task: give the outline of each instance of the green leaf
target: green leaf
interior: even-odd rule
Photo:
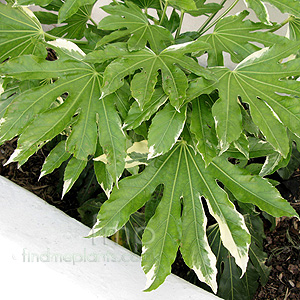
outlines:
[[[299,41],[300,39],[300,18],[297,18],[293,17],[289,22],[289,28],[288,35],[291,40]]]
[[[267,254],[263,250],[263,242],[265,238],[264,229],[264,225],[262,220],[259,214],[248,213],[245,217],[246,223],[249,230],[251,234],[251,239],[252,241],[249,250],[249,255],[251,262],[260,276],[260,281],[263,286],[266,284],[269,278],[269,274],[271,269],[271,267],[266,266],[265,263],[267,259]]]
[[[126,138],[124,133],[122,129],[121,122],[120,118],[115,108],[114,102],[109,96],[104,98],[100,99],[99,109],[98,113],[99,119],[99,140],[105,154],[108,160],[107,169],[110,174],[115,182],[117,182],[123,171],[125,166],[126,148]]]
[[[12,7],[12,5],[0,3],[0,63],[9,58],[15,57],[24,54],[31,54],[40,55],[46,57],[46,50],[43,44],[44,40],[44,32],[38,20],[28,8],[24,7]]]
[[[142,236],[145,226],[145,215],[142,213],[136,212],[132,215],[131,215],[129,220],[121,230],[116,233],[117,239],[118,244],[120,244],[130,250],[130,251],[140,255],[142,251]],[[114,240],[113,236],[111,240]]]
[[[101,8],[110,15],[102,19],[98,25],[98,28],[105,30],[118,30],[107,36],[100,41],[102,45],[108,42],[124,36],[131,35],[128,41],[128,47],[130,51],[143,49],[149,41],[151,49],[157,54],[172,42],[173,38],[170,32],[166,29],[160,26],[150,24],[146,16],[139,7],[132,3],[133,2],[126,1],[126,5],[114,5],[116,6],[108,5]]]
[[[69,18],[64,21],[64,25],[58,26],[47,32],[47,33],[58,37],[62,37],[72,39],[77,39],[79,40],[83,38],[85,31],[87,27],[87,23],[90,19],[91,13],[93,6],[91,5],[86,5],[79,8],[77,12]],[[56,25],[58,22],[58,15],[49,12],[39,11],[34,13],[42,24]]]
[[[229,200],[226,194],[217,183],[214,176],[209,173],[200,155],[195,155],[193,150],[182,141],[166,154],[153,159],[142,173],[134,176],[125,178],[119,182],[119,188],[114,188],[109,200],[104,203],[98,215],[98,221],[93,230],[91,236],[110,235],[114,233],[126,223],[130,215],[140,208],[149,200],[156,187],[162,183],[164,184],[163,198],[157,206],[155,215],[151,218],[145,230],[143,238],[144,248],[142,256],[143,267],[148,279],[148,290],[155,288],[162,283],[171,270],[171,264],[175,258],[182,230],[182,246],[184,257],[190,268],[194,269],[200,279],[205,281],[216,291],[216,272],[214,264],[214,260],[205,235],[205,224],[206,220],[200,199],[205,196],[210,212],[220,224],[222,240],[226,247],[231,251],[240,267],[245,271],[248,259],[247,253],[250,242],[249,235],[242,217],[235,209],[233,204]],[[183,216],[180,217],[181,208],[180,199],[183,195]]]
[[[288,13],[297,17],[300,17],[300,2],[296,0],[297,1],[285,0],[263,0],[263,2],[267,2],[276,7],[283,13]]]
[[[247,136],[243,133],[242,133],[239,139],[233,142],[234,147],[239,150],[239,152],[243,154],[245,158],[249,160],[249,142]]]
[[[187,10],[187,13],[195,17],[206,14],[210,13],[212,14],[218,12],[222,7],[220,4],[216,3],[209,3],[205,4],[206,0],[195,0],[196,8],[196,9]]]
[[[260,280],[262,285],[264,286],[267,282],[269,278],[269,275],[271,268],[266,266],[265,263],[268,257],[268,255],[259,248],[253,243],[252,243],[249,250],[249,254],[251,261],[258,272],[260,276]]]
[[[276,43],[280,43],[284,38],[269,32],[263,32],[260,30],[272,28],[270,26],[260,23],[255,23],[250,20],[242,21],[249,15],[249,11],[243,11],[236,15],[224,17],[217,23],[213,33],[202,36],[200,40],[208,43],[212,46],[212,50],[208,50],[208,66],[221,66],[224,64],[223,57],[223,52],[226,52],[230,54],[231,59],[234,63],[238,63],[251,54],[261,48],[253,43],[258,43],[264,45],[265,47],[274,45]]]
[[[289,143],[286,130],[286,126],[293,132],[300,134],[300,120],[299,99],[294,97],[300,95],[300,83],[295,80],[288,80],[284,77],[299,75],[299,60],[295,59],[281,64],[280,60],[285,58],[294,53],[299,49],[299,43],[293,43],[287,40],[287,43],[278,44],[270,49],[266,48],[259,51],[250,56],[242,62],[232,71],[226,68],[213,68],[214,73],[219,80],[218,85],[220,99],[213,105],[213,112],[216,122],[216,129],[222,151],[227,150],[230,143],[238,139],[242,131],[242,117],[238,97],[241,97],[241,101],[249,104],[251,114],[253,121],[259,128],[266,138],[283,157],[287,156],[289,152]]]
[[[107,98],[111,97],[115,103],[115,104],[122,119],[126,119],[126,116],[127,118],[131,106],[133,101],[134,101],[131,96],[131,94],[129,86],[126,82],[123,86],[114,93],[107,96]]]
[[[63,186],[62,199],[66,193],[70,190],[86,166],[87,165],[87,161],[81,160],[79,160],[74,157],[68,162],[68,163],[67,167],[66,167],[64,175],[64,184]]]
[[[112,190],[113,185],[113,181],[112,177],[108,171],[104,162],[100,161],[94,160],[94,169],[97,180],[99,184],[102,188],[108,198],[109,198],[110,194]],[[96,151],[95,156],[98,157],[103,154],[103,151],[99,144],[97,142],[97,147]]]
[[[16,1],[18,5],[31,5],[29,4],[34,5],[45,6],[49,4],[52,0],[18,0]]]
[[[61,164],[69,158],[71,154],[66,151],[66,141],[64,140],[60,142],[59,142],[50,152],[48,156],[47,156],[43,165],[42,168],[39,179],[40,178],[51,173],[55,170],[53,169],[59,168]]]
[[[157,88],[154,92],[151,99],[145,105],[143,110],[141,110],[137,102],[133,103],[124,122],[124,127],[128,130],[133,129],[139,126],[145,121],[149,120],[167,100],[168,99],[167,95],[163,92],[162,88]]]
[[[95,154],[97,138],[97,130],[96,115],[99,115],[100,144],[108,154],[108,168],[115,181],[122,173],[126,155],[125,146],[125,137],[121,127],[121,123],[113,103],[103,100],[99,101],[101,76],[92,66],[82,61],[82,51],[72,43],[59,40],[50,44],[59,54],[59,59],[55,61],[40,61],[34,56],[24,56],[1,65],[0,71],[20,79],[29,78],[33,79],[52,78],[60,78],[52,84],[40,87],[22,94],[15,98],[4,116],[0,131],[2,141],[9,139],[20,134],[18,147],[9,161],[20,160],[24,161],[46,142],[54,137],[72,124],[72,130],[66,141],[66,150],[73,154],[78,160],[87,160],[87,156]],[[67,91],[69,96],[60,106],[48,109],[52,102]],[[71,46],[71,51],[65,48]],[[121,147],[115,150],[114,146]],[[35,115],[39,116],[33,120]],[[115,132],[111,131],[112,127]]]
[[[292,147],[292,151],[291,155],[290,160],[287,165],[278,170],[278,173],[283,180],[285,180],[289,179],[298,167],[300,164],[300,154],[295,145],[293,143]]]
[[[196,4],[194,0],[168,0],[168,4],[175,7],[175,8],[186,11],[191,10],[196,10],[197,8]]]
[[[236,299],[251,300],[256,292],[258,285],[258,279],[260,278],[261,282],[265,282],[266,278],[268,278],[268,269],[264,264],[266,254],[258,247],[256,243],[261,244],[262,248],[263,236],[259,234],[263,231],[263,224],[258,214],[253,215],[248,213],[245,216],[247,226],[251,234],[251,240],[252,240],[249,251],[250,257],[255,259],[251,259],[248,264],[246,273],[241,278],[241,272],[238,268],[228,250],[222,245],[220,237],[219,228],[217,225],[213,225],[208,228],[208,237],[210,245],[217,257],[218,275],[219,288],[218,292],[218,296],[226,300],[234,300]],[[254,257],[251,252],[255,249],[259,250]]]
[[[262,210],[276,217],[287,216],[299,216],[286,200],[281,197],[279,193],[267,180],[257,176],[253,176],[245,170],[233,165],[221,157],[216,157],[211,164],[207,167],[210,173],[220,180],[231,192],[238,201],[255,204]]]
[[[76,13],[80,8],[81,7],[85,5],[92,5],[97,1],[95,0],[66,0],[62,6],[59,11],[58,17],[58,21],[61,23]]]
[[[130,1],[138,5],[139,7],[144,8],[152,8],[159,9],[161,8],[160,3],[160,1],[158,0],[132,0]],[[125,2],[127,1],[123,0],[121,1]]]
[[[93,198],[84,202],[77,210],[80,215],[80,219],[82,223],[89,227],[92,227],[95,222],[97,214],[101,206],[101,204],[100,200]]]
[[[149,127],[148,140],[149,152],[148,159],[164,154],[170,150],[177,141],[182,131],[185,124],[186,116],[186,107],[181,109],[181,112],[179,112],[173,107],[168,103],[164,108],[157,113],[153,119],[150,128]]]
[[[168,47],[159,54],[156,54],[148,48],[134,52],[124,53],[121,58],[114,60],[106,69],[104,73],[104,85],[102,89],[104,96],[114,92],[123,85],[123,78],[128,75],[134,73],[137,69],[142,71],[134,75],[131,84],[132,96],[137,100],[142,110],[146,103],[151,99],[157,79],[159,69],[162,73],[162,84],[164,92],[168,95],[171,103],[175,108],[180,109],[185,100],[188,83],[185,73],[181,69],[181,67],[200,76],[210,79],[214,79],[210,73],[202,67],[193,59],[184,54],[198,52],[207,49],[209,45],[198,41]]]
[[[191,131],[195,136],[197,143],[197,149],[201,155],[207,166],[217,154],[217,147],[218,141],[216,135],[214,124],[214,121],[211,110],[211,96],[207,95],[203,95],[196,99],[192,103],[193,107],[191,119]]]
[[[269,18],[268,13],[264,4],[264,2],[266,2],[276,7],[283,13],[288,13],[297,17],[300,17],[300,5],[299,1],[281,0],[245,0],[249,7],[255,11],[255,12],[258,17],[262,22],[269,23]]]
[[[266,7],[262,1],[258,0],[245,0],[246,3],[248,7],[252,9],[256,14],[260,21],[266,24],[270,24],[269,15],[267,10]]]

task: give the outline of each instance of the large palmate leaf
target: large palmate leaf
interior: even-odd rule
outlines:
[[[82,39],[84,35],[85,31],[87,27],[87,23],[90,19],[91,13],[93,6],[91,5],[86,5],[79,8],[77,12],[63,22],[65,23],[60,26],[56,26],[51,30],[46,33],[59,37],[74,39]],[[35,14],[42,24],[55,25],[58,23],[58,18],[57,14],[52,13],[45,11],[36,11]],[[53,10],[58,11],[64,3],[59,0],[55,0],[57,1],[52,1],[50,5],[46,6],[45,9]]]
[[[71,125],[71,132],[66,142],[66,150],[74,155],[76,159],[86,161],[89,155],[93,155],[96,149],[97,135],[97,123],[101,126],[99,140],[108,157],[109,163],[108,168],[114,180],[118,178],[124,169],[126,152],[125,151],[125,136],[122,130],[119,117],[114,107],[114,103],[105,98],[99,101],[100,92],[101,76],[92,65],[82,61],[84,54],[76,45],[60,40],[51,43],[51,47],[57,51],[59,59],[54,61],[40,60],[34,56],[25,56],[9,61],[1,66],[1,73],[10,75],[18,79],[35,79],[58,78],[54,83],[39,87],[21,94],[14,99],[7,110],[2,121],[0,130],[1,142],[19,135],[18,147],[9,161],[24,161],[46,142],[60,133],[67,127]],[[60,106],[49,109],[49,106],[63,93],[69,93],[67,98]]]
[[[173,38],[170,32],[166,29],[160,26],[150,24],[146,16],[138,6],[128,1],[125,5],[118,5],[114,6],[108,5],[101,8],[110,15],[102,19],[98,25],[98,28],[105,30],[117,30],[103,38],[100,42],[101,45],[128,35],[131,35],[128,41],[128,46],[130,51],[143,49],[146,45],[148,41],[151,48],[155,53],[159,53],[163,49],[172,42]]]
[[[276,42],[280,42],[283,38],[270,32],[264,32],[260,30],[270,28],[270,26],[260,23],[255,23],[250,20],[243,20],[249,15],[249,11],[244,11],[236,15],[225,17],[218,22],[213,33],[202,36],[200,40],[208,43],[212,46],[212,50],[208,50],[208,62],[209,66],[221,66],[224,64],[223,59],[223,52],[229,53],[233,62],[238,63],[252,53],[260,49],[260,47],[253,43],[258,43],[264,45],[265,47],[274,45]]]
[[[278,44],[270,49],[266,48],[255,53],[246,59],[241,63],[232,71],[226,68],[214,68],[214,73],[219,79],[218,86],[220,98],[213,106],[213,114],[215,118],[217,134],[219,138],[222,151],[228,149],[230,143],[238,139],[242,131],[242,121],[241,108],[238,97],[240,97],[242,102],[249,104],[251,115],[255,124],[258,126],[266,138],[280,154],[286,157],[289,152],[289,143],[286,131],[286,127],[298,135],[300,134],[300,112],[299,108],[300,82],[295,80],[288,80],[287,76],[298,76],[300,72],[299,68],[300,61],[296,59],[284,63],[280,63],[281,60],[298,51],[299,47],[299,43],[288,41],[286,43]]]
[[[253,176],[228,162],[224,164],[223,159],[217,158],[207,167],[199,154],[195,155],[194,151],[185,142],[181,142],[163,156],[153,159],[141,174],[124,179],[119,182],[119,188],[114,188],[109,200],[104,203],[98,215],[98,221],[92,232],[92,236],[109,236],[122,227],[128,220],[130,215],[144,205],[150,198],[152,193],[159,184],[164,184],[163,198],[157,206],[155,214],[150,220],[145,230],[143,237],[144,244],[142,258],[143,267],[148,279],[147,289],[151,290],[161,284],[170,272],[171,264],[174,261],[180,240],[183,257],[188,266],[194,269],[200,279],[216,290],[216,278],[215,259],[209,247],[205,233],[206,229],[206,219],[201,202],[201,196],[205,197],[210,213],[217,221],[220,227],[222,242],[234,257],[236,262],[244,272],[247,266],[250,238],[243,219],[228,198],[226,193],[217,183],[215,179],[218,178],[240,201],[253,202],[263,209],[276,215],[297,215],[293,209],[267,181],[257,176]],[[183,196],[183,213],[181,218],[181,209],[180,200]]]
[[[109,64],[104,73],[104,85],[102,89],[103,95],[107,95],[119,89],[124,83],[124,77],[138,70],[142,72],[135,74],[131,82],[131,87],[132,95],[137,101],[142,109],[151,98],[154,92],[154,88],[157,82],[159,69],[162,73],[162,86],[164,91],[169,97],[171,104],[178,109],[183,105],[186,97],[186,91],[188,87],[188,80],[182,68],[200,76],[210,79],[214,79],[210,72],[202,67],[192,58],[185,55],[189,53],[199,52],[209,48],[209,45],[200,41],[196,41],[178,45],[170,46],[157,55],[148,48],[134,52],[129,52],[124,49],[119,50],[113,47],[108,47],[103,51],[97,51],[91,54],[90,58],[93,63],[96,60],[98,55],[102,60],[105,55],[106,59],[122,56]],[[110,52],[111,48],[113,52]]]
[[[44,32],[38,20],[28,8],[24,7],[14,7],[0,3],[0,16],[1,20],[0,25],[0,63],[9,58],[15,57],[24,54],[28,54],[45,55],[46,51],[44,44],[43,46],[44,36]]]
[[[77,12],[79,8],[85,5],[92,5],[97,1],[95,0],[66,0],[62,6],[59,11],[58,18],[58,20],[60,23],[64,21],[69,18]]]

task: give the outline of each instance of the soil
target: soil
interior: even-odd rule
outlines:
[[[272,231],[266,225],[266,237],[264,246],[264,250],[268,255],[267,265],[272,267],[269,279],[265,286],[260,286],[253,300],[300,300],[300,222],[295,218],[283,218],[278,218],[276,228]],[[61,200],[61,196],[62,184],[60,170],[57,170],[39,180],[40,171],[45,158],[48,154],[46,149],[39,150],[37,154],[33,155],[24,165],[19,168],[16,163],[12,163],[6,166],[2,166],[6,163],[16,146],[16,138],[0,146],[0,174],[35,194],[66,213],[72,217],[81,220],[77,209],[79,205],[77,199],[76,190],[69,193]],[[296,211],[300,214],[300,170],[298,169],[289,180],[282,182],[279,189],[283,196],[288,199]],[[188,279],[193,277],[192,273],[180,258],[180,253],[173,267],[173,272],[179,275],[185,273],[184,279]]]

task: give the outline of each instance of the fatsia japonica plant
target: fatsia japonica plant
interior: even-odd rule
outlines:
[[[142,208],[150,215],[142,239],[142,266],[147,278],[146,290],[150,291],[162,284],[171,271],[171,266],[179,249],[187,266],[194,270],[198,278],[217,292],[217,265],[230,256],[239,268],[238,279],[245,273],[250,263],[267,279],[267,271],[263,260],[258,258],[262,245],[255,240],[256,231],[250,216],[262,211],[275,217],[298,215],[279,193],[268,176],[289,163],[293,147],[300,146],[300,61],[298,57],[300,44],[300,1],[245,0],[248,9],[234,15],[227,14],[239,1],[226,0],[207,3],[203,0],[145,0],[115,1],[100,8],[108,14],[97,24],[90,15],[96,0],[19,0],[0,3],[0,73],[1,77],[0,128],[0,143],[18,136],[18,145],[8,162],[18,162],[20,167],[41,147],[58,136],[60,140],[47,156],[40,175],[47,175],[66,161],[63,195],[69,191],[89,161],[93,161],[96,178],[109,199],[101,206],[97,221],[90,236],[111,236],[126,224],[131,215]],[[200,16],[205,20],[196,32],[181,32],[186,17],[193,18]],[[270,19],[266,3],[289,15],[286,20],[279,24]],[[150,196],[162,186],[158,203],[149,206]],[[286,24],[290,29],[287,37],[280,36],[275,32]],[[33,13],[25,5],[37,4],[44,9]],[[215,223],[207,229],[207,215],[214,217]],[[250,11],[257,16],[257,21],[251,21],[248,17]],[[235,67],[227,68],[225,57],[232,61]],[[233,299],[234,287],[230,287],[228,295]],[[227,261],[224,272],[229,272]]]

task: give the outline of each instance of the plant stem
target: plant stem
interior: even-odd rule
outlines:
[[[90,16],[89,19],[92,23],[94,25],[97,27],[97,24]]]
[[[86,41],[71,39],[62,38],[64,39],[71,42],[78,44],[88,44],[88,42]],[[46,39],[47,38],[51,40],[55,40],[60,38],[61,37],[57,37],[52,35],[45,32],[44,34]]]
[[[202,32],[211,21],[216,15],[218,12],[218,11],[210,15],[210,17],[205,21],[201,27],[197,30],[200,35]],[[226,2],[227,0],[223,0],[220,4],[222,7]]]
[[[159,20],[152,16],[148,14],[146,14],[147,18],[153,21],[155,25],[156,24],[159,24]]]
[[[181,11],[180,22],[176,32],[175,39],[177,39],[179,37],[183,22],[185,12],[182,10]]]
[[[163,12],[164,8],[162,0],[159,0],[161,9]]]
[[[280,29],[285,25],[294,19],[294,18],[291,14],[288,18],[281,23],[277,25],[273,28],[268,31],[269,32],[274,32]]]
[[[166,13],[168,5],[168,0],[165,1],[165,5],[163,11],[163,12],[159,25],[161,25],[166,15]]]

